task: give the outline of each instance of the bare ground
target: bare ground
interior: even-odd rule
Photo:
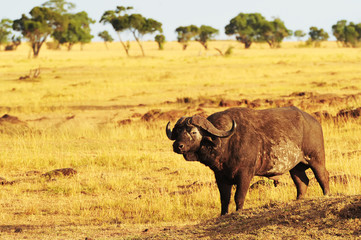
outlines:
[[[147,239],[295,239],[361,239],[361,195],[355,196],[334,196],[322,198],[293,201],[288,203],[272,203],[260,208],[248,209],[217,218],[204,221],[196,225],[181,227],[171,227],[160,230],[156,233],[152,233],[152,229],[147,229],[140,235],[132,238]]]

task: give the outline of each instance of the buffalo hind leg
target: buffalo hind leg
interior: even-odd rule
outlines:
[[[324,195],[328,195],[329,193],[329,174],[324,165],[322,164],[316,164],[314,163],[310,165],[310,166],[316,178],[322,189]]]
[[[216,180],[218,188],[220,193],[221,205],[221,215],[224,215],[228,213],[228,210],[231,196],[232,184],[227,184],[229,183],[225,182],[223,178],[217,175],[216,176]]]
[[[309,180],[305,172],[305,170],[308,168],[303,164],[301,163],[297,165],[292,169],[290,170],[290,174],[294,183],[295,183],[297,190],[297,199],[301,199],[305,196],[309,182]]]

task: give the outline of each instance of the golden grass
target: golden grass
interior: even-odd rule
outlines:
[[[15,52],[0,52],[0,117],[4,114],[14,115],[27,122],[29,129],[11,129],[0,133],[0,177],[16,182],[11,185],[0,185],[0,232],[12,232],[14,226],[23,226],[25,232],[34,234],[34,238],[48,236],[69,236],[56,226],[68,229],[72,226],[127,226],[134,224],[188,223],[218,216],[220,211],[219,196],[212,171],[198,163],[190,163],[171,151],[171,143],[165,136],[165,120],[150,122],[141,121],[134,114],[143,114],[152,109],[170,110],[177,108],[194,115],[198,108],[197,102],[186,104],[176,100],[190,97],[195,100],[246,99],[277,99],[288,98],[293,92],[309,92],[342,96],[356,95],[346,102],[318,104],[303,103],[300,107],[309,112],[325,110],[334,115],[341,109],[360,107],[360,99],[357,94],[361,92],[361,50],[340,48],[334,43],[324,43],[322,48],[299,48],[297,43],[284,43],[282,49],[270,49],[265,45],[256,45],[245,51],[240,44],[232,41],[210,42],[210,51],[205,51],[199,43],[193,42],[186,51],[182,51],[180,44],[173,42],[166,43],[164,51],[158,51],[155,42],[144,42],[146,57],[142,58],[136,44],[132,42],[131,57],[126,57],[119,43],[112,43],[107,51],[103,43],[94,43],[85,46],[83,51],[75,47],[73,51],[53,51],[42,48],[38,59],[28,59],[29,47],[24,44]],[[323,120],[328,170],[332,175],[345,174],[360,176],[361,126],[360,119]],[[269,187],[250,190],[244,207],[262,206],[273,201],[289,201],[295,198],[296,190],[288,174],[281,178],[286,185],[277,188]],[[50,181],[36,174],[27,176],[27,172],[36,170],[42,173],[65,166],[75,168],[79,173],[73,178],[60,178]],[[360,194],[361,182],[351,178],[349,184],[331,183],[332,194]],[[323,195],[317,183],[312,180],[307,196],[311,198]],[[40,77],[35,79],[18,80],[35,68],[41,68]],[[228,57],[221,57],[213,47],[225,50],[231,45],[235,46],[234,53]],[[203,108],[208,114],[225,109],[213,105]],[[131,118],[131,124],[118,126],[117,121]]]

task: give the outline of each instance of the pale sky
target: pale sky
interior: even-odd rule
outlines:
[[[219,30],[220,34],[215,39],[234,39],[234,37],[229,37],[224,34],[224,27],[228,24],[230,20],[241,12],[246,13],[252,13],[256,12],[260,13],[268,20],[272,20],[273,17],[277,17],[284,21],[287,28],[294,31],[299,29],[308,34],[309,27],[314,26],[322,28],[332,36],[331,26],[339,20],[343,19],[357,23],[361,23],[361,0],[299,0],[295,1],[289,0],[223,0],[221,1],[209,0],[105,0],[99,1],[83,0],[68,0],[77,5],[73,12],[86,11],[91,18],[95,19],[97,23],[91,25],[92,33],[95,37],[92,41],[99,41],[97,34],[104,30],[108,30],[115,40],[119,40],[111,26],[99,23],[99,19],[106,10],[115,10],[117,6],[133,6],[134,10],[130,13],[140,13],[145,17],[155,19],[163,24],[163,33],[166,37],[167,41],[176,40],[176,36],[175,29],[180,26],[184,26],[192,24],[199,26],[202,25],[209,25]],[[13,20],[21,17],[21,14],[29,12],[34,6],[39,6],[47,0],[0,0],[0,19],[8,18]],[[148,36],[143,40],[154,39],[154,36]],[[128,38],[132,41],[131,35],[125,35],[125,39]]]

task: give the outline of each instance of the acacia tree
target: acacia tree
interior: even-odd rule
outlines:
[[[276,18],[272,21],[264,21],[261,26],[262,31],[261,32],[262,38],[261,36],[260,40],[263,40],[268,43],[271,48],[279,48],[281,43],[285,37],[292,35],[292,31],[286,28],[283,21],[278,18]]]
[[[297,30],[294,32],[294,36],[298,39],[299,42],[300,40],[300,39],[304,37],[305,35],[306,37],[306,33],[305,33],[301,30]]]
[[[311,26],[313,27],[310,27],[309,35],[310,37],[308,41],[310,43],[314,43],[314,46],[318,47],[320,46],[322,41],[327,41],[327,40],[329,37],[328,33],[323,30],[325,29],[318,29],[317,27]]]
[[[57,43],[61,44],[66,45],[68,50],[72,50],[71,49],[75,43],[81,43],[81,48],[85,43],[89,43],[93,37],[90,33],[90,24],[94,23],[95,21],[88,17],[87,13],[83,11],[75,14],[68,12],[77,6],[73,3],[62,0],[50,0],[46,2],[41,6],[47,7],[61,16],[56,29],[54,29],[52,36]]]
[[[49,0],[41,5],[44,7],[46,7],[57,13],[62,15],[63,14],[67,13],[70,10],[74,9],[76,6],[75,4],[70,2],[66,2],[65,0]]]
[[[58,25],[52,35],[54,42],[56,45],[56,49],[60,49],[60,44],[59,40],[58,40],[61,36],[60,32],[62,32],[66,31],[68,27],[69,21],[67,14],[68,14],[70,10],[74,9],[76,6],[74,3],[68,2],[64,0],[49,0],[41,5],[44,7],[46,7],[59,14],[60,18]]]
[[[11,30],[12,25],[12,21],[9,19],[2,19],[0,22],[0,51],[1,49],[1,45],[3,44],[7,44],[9,40],[9,36],[11,33],[10,28]]]
[[[176,30],[178,36],[177,37],[178,42],[182,44],[183,48],[185,51],[188,45],[189,41],[197,35],[199,30],[197,26],[193,25],[188,25],[190,26],[181,26],[175,29],[175,32]]]
[[[84,43],[89,43],[93,37],[90,33],[90,24],[95,22],[93,19],[89,18],[86,12],[83,11],[78,13],[74,14],[67,13],[62,15],[62,27],[55,30],[52,36],[61,44],[66,45],[68,50],[70,51],[73,45],[80,42],[82,47]]]
[[[129,55],[129,45],[124,43],[121,38],[121,33],[129,28],[129,23],[128,19],[129,15],[125,12],[134,8],[132,7],[117,6],[116,10],[115,11],[111,10],[104,12],[99,22],[103,22],[103,24],[107,23],[111,24],[113,28],[116,32],[123,47],[127,55],[128,57]]]
[[[164,48],[164,44],[166,40],[164,35],[163,34],[159,34],[155,36],[155,40],[158,44],[159,50],[163,50]]]
[[[51,35],[53,31],[53,29],[57,27],[61,17],[59,14],[48,8],[44,7],[34,7],[30,12],[30,17],[28,17],[24,13],[20,19],[14,20],[13,25],[13,29],[16,31],[20,31],[23,36],[28,39],[33,51],[35,59],[38,55],[42,45],[46,41],[47,37]]]
[[[99,32],[98,35],[99,37],[103,39],[104,43],[105,43],[106,49],[108,49],[107,42],[113,42],[114,39],[112,37],[109,33],[108,31],[101,31],[103,32]]]
[[[275,48],[279,47],[284,38],[289,36],[293,33],[286,28],[284,23],[280,18],[276,18],[272,21],[267,21],[261,14],[257,13],[241,13],[238,15],[229,21],[231,22],[225,27],[225,33],[228,35],[236,35],[236,39],[245,45],[246,49],[250,47],[253,42],[267,42],[271,48]]]
[[[348,25],[346,20],[341,20],[336,23],[336,24],[332,26],[333,34],[336,38],[338,42],[339,42],[345,47],[355,47],[360,43],[361,39],[361,23],[357,24],[352,23],[351,21]]]
[[[250,47],[253,42],[260,42],[262,39],[262,27],[266,21],[266,20],[261,14],[257,13],[251,13],[247,14],[245,13],[241,13],[230,20],[230,22],[225,28],[225,33],[228,35],[236,35],[236,39],[245,45],[246,49]]]
[[[210,26],[205,25],[201,25],[199,29],[198,28],[198,33],[196,37],[196,41],[198,41],[203,45],[206,50],[208,50],[208,41],[213,39],[215,36],[215,35],[219,33],[218,29],[216,29]]]
[[[145,56],[144,50],[140,40],[145,34],[153,33],[157,31],[162,32],[161,23],[153,19],[149,18],[149,19],[144,17],[140,14],[133,14],[129,15],[125,12],[134,8],[132,7],[117,6],[117,9],[114,11],[106,11],[100,20],[100,22],[106,23],[110,23],[113,27],[115,31],[116,31],[126,53],[129,57],[129,45],[127,45],[121,40],[120,33],[126,30],[130,31],[137,42],[142,52],[142,55]]]
[[[128,17],[129,25],[129,29],[131,33],[132,33],[140,48],[143,56],[145,56],[144,50],[140,40],[144,35],[153,33],[157,31],[161,33],[162,31],[162,24],[159,22],[153,19],[144,17],[140,14],[132,14]]]

